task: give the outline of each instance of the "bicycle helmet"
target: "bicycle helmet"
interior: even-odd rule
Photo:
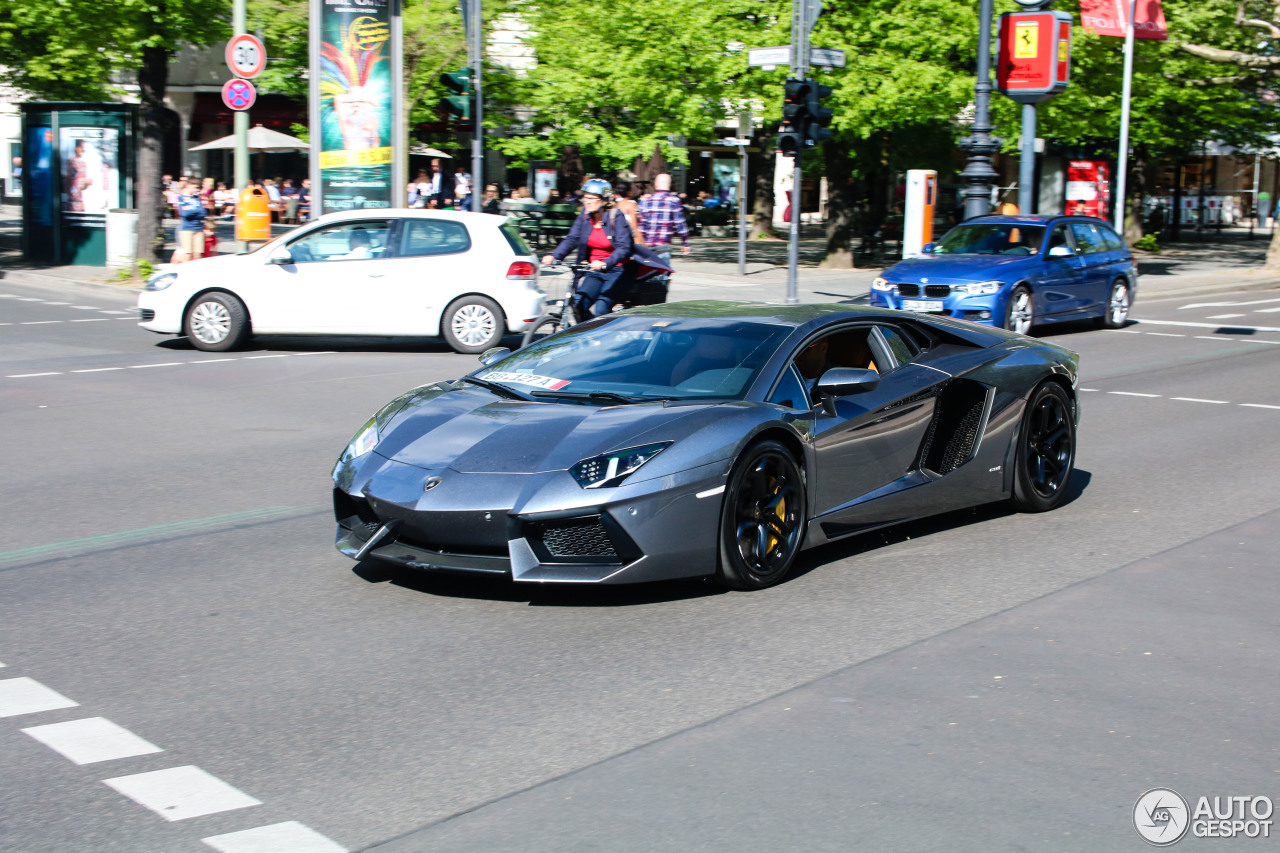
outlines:
[[[585,194],[588,193],[600,196],[604,201],[608,201],[612,198],[613,194],[612,186],[607,181],[598,178],[594,178],[585,182],[581,188],[581,192]]]

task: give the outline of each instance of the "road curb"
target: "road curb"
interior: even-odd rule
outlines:
[[[74,279],[45,273],[35,270],[17,270],[0,268],[0,281],[11,283],[44,286],[54,286],[67,285],[108,290],[115,292],[138,292],[142,290],[142,284],[107,282],[88,279]]]

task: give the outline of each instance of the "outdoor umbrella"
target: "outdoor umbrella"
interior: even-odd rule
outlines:
[[[426,146],[420,143],[412,145],[409,149],[409,154],[417,156],[425,156],[439,158],[447,158],[452,159],[452,155],[449,154],[433,147]]]
[[[253,152],[263,152],[308,151],[311,145],[298,138],[257,125],[247,132],[247,149]],[[236,137],[234,134],[190,148],[191,151],[234,149],[236,145]]]

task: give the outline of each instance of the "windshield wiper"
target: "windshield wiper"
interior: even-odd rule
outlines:
[[[646,401],[661,398],[655,398],[631,395],[626,395],[614,392],[602,391],[583,392],[561,391],[532,391],[531,396],[537,398],[549,398],[579,400],[606,400],[627,404]]]
[[[471,383],[512,399],[517,399],[525,401],[530,400],[530,397],[499,383],[489,381],[472,376],[463,376],[462,381]]]

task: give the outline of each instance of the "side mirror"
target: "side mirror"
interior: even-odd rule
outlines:
[[[822,375],[817,384],[817,390],[820,395],[830,397],[842,397],[873,390],[878,386],[880,375],[874,370],[858,368],[831,368]]]
[[[294,259],[287,248],[280,248],[272,253],[268,260],[270,264],[283,265],[289,265],[294,263]]]
[[[507,357],[512,351],[506,347],[495,347],[487,350],[480,355],[478,359],[482,365],[488,366]]]
[[[924,254],[932,254],[934,250],[935,243],[931,242],[924,245],[920,251]]]
[[[1072,256],[1074,253],[1070,247],[1063,245],[1058,245],[1049,249],[1048,256],[1053,258],[1066,257]]]

